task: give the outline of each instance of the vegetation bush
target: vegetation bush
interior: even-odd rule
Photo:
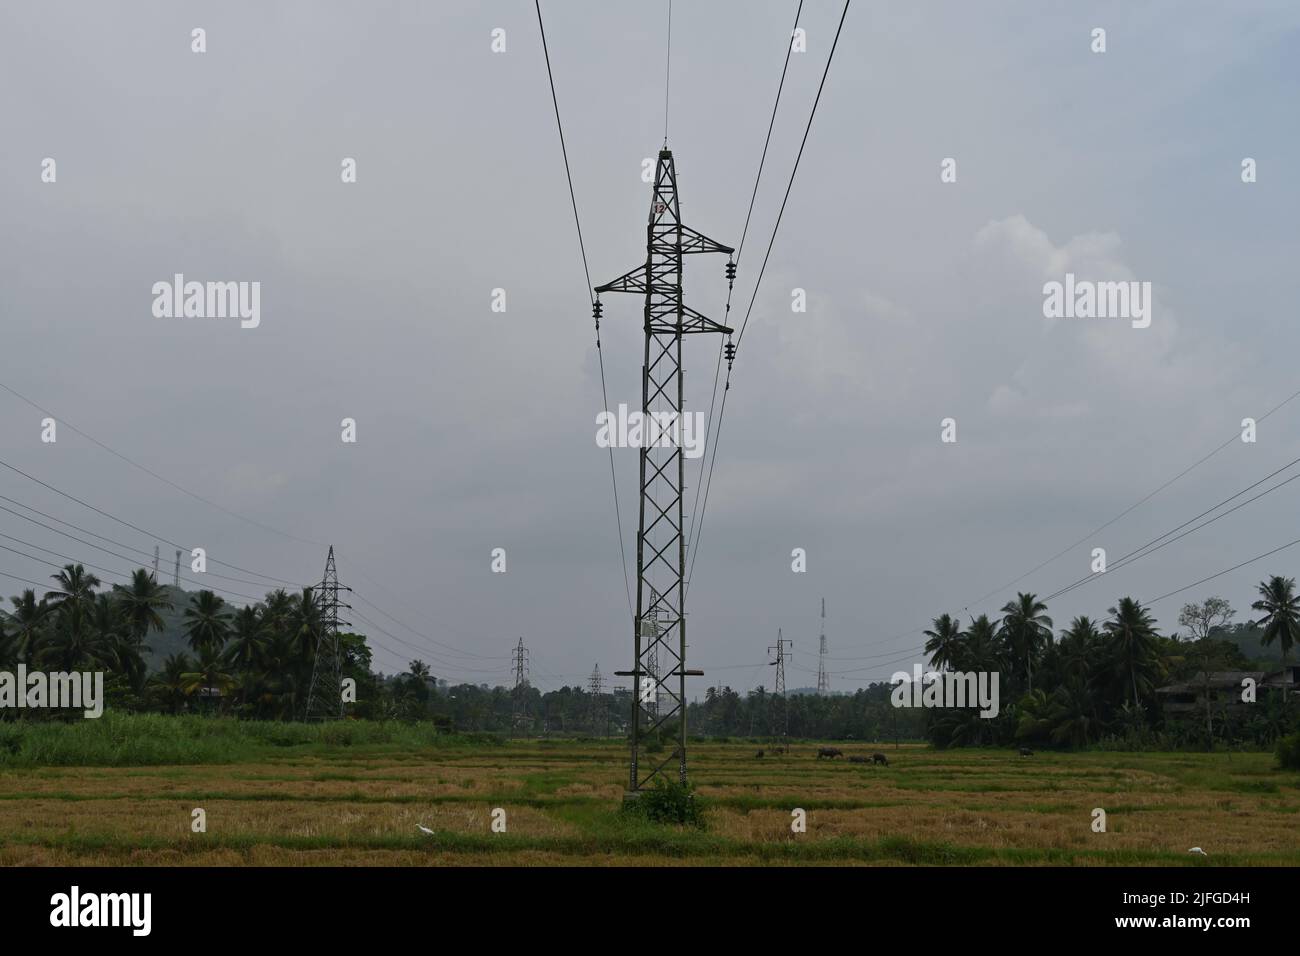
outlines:
[[[701,829],[705,828],[704,806],[690,782],[671,781],[659,776],[652,789],[641,792],[640,796],[624,804],[624,812],[643,818],[653,823],[691,826]]]
[[[504,738],[491,734],[446,735],[427,723],[410,725],[396,721],[351,721],[312,723],[246,720],[196,715],[123,714],[108,712],[98,719],[76,719],[68,722],[19,720],[0,722],[0,766],[126,766],[233,762],[257,757],[274,748],[322,749],[374,745],[408,748],[433,747],[479,747],[500,745]]]
[[[1276,752],[1279,763],[1283,769],[1300,770],[1300,733],[1295,733],[1280,739],[1277,748]]]

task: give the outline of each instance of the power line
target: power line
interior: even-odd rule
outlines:
[[[444,649],[448,652],[471,658],[483,660],[506,660],[506,657],[491,655],[483,655],[462,650],[454,646],[432,638],[406,624],[358,593],[354,590],[352,594],[353,598],[361,601],[395,623],[411,633]]]
[[[1286,544],[1254,557],[1185,586],[1168,592],[1145,602],[1148,607],[1167,598],[1183,592],[1246,566],[1290,548],[1300,543],[1300,537]]]
[[[9,497],[0,495],[0,499],[82,533],[144,556],[149,557],[148,551],[93,532],[80,526],[44,512]],[[0,510],[9,514],[86,545],[134,562],[135,558],[119,555],[86,541],[0,505]],[[265,582],[234,577],[213,572],[203,572],[207,575],[223,580],[252,585],[256,587],[265,587]],[[185,578],[191,583],[203,585],[194,579]]]
[[[441,667],[453,670],[459,673],[501,673],[505,668],[501,666],[489,668],[472,668],[456,663],[449,663],[438,658],[439,652],[427,647],[414,644],[392,633],[353,608],[353,616],[386,636],[392,640],[410,649],[429,657],[433,663]]]
[[[80,539],[75,536],[18,514],[0,506],[0,510],[8,512],[70,539],[128,562],[132,568],[144,568],[134,558],[114,552],[106,548]],[[203,590],[208,590],[218,593],[227,594],[256,602],[262,600],[262,598],[216,587],[211,587],[190,578],[182,578],[188,583],[194,584]],[[82,563],[89,567],[95,567],[101,570],[108,570],[71,557],[66,556],[7,534],[0,534],[0,536],[74,562]],[[110,571],[109,573],[129,579],[130,575]]]
[[[1006,584],[964,604],[961,609],[970,614],[970,605],[976,605],[1018,583],[1117,522],[1240,439],[1240,432],[1231,437],[1164,482],[1115,516],[1068,546]],[[1269,475],[1194,518],[1150,542],[1137,551],[1141,551],[1193,522],[1290,467],[1288,465]],[[857,647],[882,646],[925,630],[921,625],[876,642],[867,642]],[[1255,421],[1262,422],[1295,400],[1300,394],[1298,389],[1272,407]],[[1084,579],[1080,579],[1076,584],[1082,584]]]
[[[851,0],[846,0],[811,111],[776,221],[774,225],[750,303],[738,334],[736,344],[738,350],[743,340],[745,329],[756,300],[757,295],[791,191],[829,71]]]
[[[1187,467],[1106,522],[1013,580],[962,606],[964,610],[971,604],[977,604],[998,593],[1017,584],[1025,578],[1058,559],[1076,547],[1117,522],[1179,480],[1183,477],[1239,440],[1240,434],[1235,432],[1233,436]],[[1300,396],[1299,389],[1265,413],[1256,422],[1262,422],[1295,399]]]
[[[132,579],[132,574],[114,570],[59,553],[51,550],[6,534],[0,534],[0,537],[16,542],[84,567],[93,569],[128,581]],[[9,551],[50,567],[62,569],[65,565],[60,565],[1,544],[0,549]],[[252,596],[217,588],[205,587],[201,589],[238,597],[257,602],[262,599]]]
[[[1258,485],[1295,464],[1297,460],[1222,502],[1214,507],[1130,553],[1120,558],[1113,567],[1108,568],[1105,573],[1121,569],[1229,515],[1243,507],[1300,478],[1300,474],[1294,476],[1281,482],[1224,512],[1154,547],[1152,545],[1174,533]],[[1050,600],[1104,575],[1095,573],[1087,575],[1041,599],[1045,601]]]
[[[302,538],[242,515],[186,488],[130,458],[79,428],[64,417],[57,415],[1,381],[0,387],[32,407],[55,420],[58,424],[91,442],[124,462],[188,496],[239,520],[264,530],[300,543],[321,547],[326,547],[324,543]]]
[[[851,0],[846,1],[841,15],[798,152],[758,275],[750,302],[738,333],[732,353],[733,358],[741,343],[764,275],[793,185],[829,71]],[[693,572],[709,496],[717,449],[725,414],[726,400],[730,382],[730,362],[720,408],[717,430],[702,502],[688,581]]]
[[[50,484],[0,459],[1,466],[92,511],[148,537],[165,542],[173,547],[190,550],[162,535],[151,532],[130,522],[120,518]],[[210,562],[262,578],[295,587],[300,587],[296,583],[257,572],[209,557]]]
[[[602,399],[605,409],[609,409],[604,363],[599,331],[600,306],[592,292],[592,285],[572,178],[558,105],[558,101],[540,7],[540,0],[535,0],[536,10],[562,153],[586,281],[586,287],[595,322],[596,342],[601,379]],[[608,449],[619,545],[629,615],[634,617],[621,519],[621,507],[619,502],[612,442]],[[665,140],[667,121],[665,117]]]
[[[797,30],[802,8],[803,0],[799,0],[791,38],[787,40],[785,58],[754,183],[741,237],[738,244],[734,264],[728,264],[728,291],[725,306],[723,325],[728,323],[734,286],[734,276],[740,261],[752,216],[787,72],[793,47],[793,35]],[[717,396],[721,365],[726,343],[720,340],[704,439],[706,448],[710,448],[709,438]],[[696,486],[687,538],[688,548],[692,554],[691,568],[693,573],[696,507],[700,499],[700,489],[705,484],[702,480]],[[711,448],[714,460],[716,458],[716,448]],[[710,465],[708,475],[711,482],[712,469]],[[705,467],[701,462],[701,479]],[[686,581],[689,588],[690,573]]]

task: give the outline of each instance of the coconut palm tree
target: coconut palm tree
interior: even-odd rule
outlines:
[[[95,669],[111,664],[112,658],[110,643],[96,626],[89,609],[81,602],[69,599],[64,601],[49,628],[43,631],[34,654],[36,663],[51,670],[70,672],[82,669],[83,664]]]
[[[998,634],[996,625],[985,614],[973,619],[966,631],[954,664],[954,669],[962,671],[984,671],[991,672],[1001,670],[1004,664],[1005,651]]]
[[[1295,579],[1274,576],[1258,585],[1258,592],[1261,597],[1251,605],[1254,610],[1265,612],[1265,616],[1255,623],[1264,629],[1260,642],[1266,646],[1271,645],[1275,640],[1279,643],[1283,664],[1287,663],[1291,648],[1300,642],[1300,601],[1295,592]]]
[[[194,671],[194,662],[184,654],[174,654],[167,657],[160,672],[150,677],[150,685],[169,707],[172,714],[178,713],[185,700],[186,674]]]
[[[183,691],[189,696],[201,692],[210,702],[214,697],[223,696],[235,684],[235,679],[228,671],[222,661],[219,651],[221,645],[214,643],[202,643],[199,660],[193,665],[194,669],[181,675]]]
[[[1080,616],[1073,619],[1070,624],[1062,633],[1057,646],[1062,672],[1066,679],[1075,678],[1086,679],[1096,663],[1095,652],[1101,637],[1094,622],[1088,616]]]
[[[229,636],[230,616],[225,609],[225,601],[209,590],[201,590],[191,605],[184,611],[185,627],[184,633],[192,649],[201,654],[209,648],[219,651]]]
[[[10,632],[4,619],[0,617],[0,666],[7,669],[25,661],[20,655],[20,641],[16,633]]]
[[[227,663],[238,670],[250,670],[258,666],[263,662],[268,645],[267,635],[263,625],[263,619],[256,606],[246,606],[235,613],[231,635],[225,653]]]
[[[9,628],[16,644],[15,652],[19,661],[26,662],[32,659],[48,609],[44,601],[36,598],[35,592],[31,589],[25,589],[21,596],[10,597],[14,610],[8,613]]]
[[[164,609],[171,609],[173,605],[164,588],[157,583],[151,574],[143,569],[138,569],[133,572],[129,585],[114,585],[112,589],[114,596],[122,607],[132,634],[142,642],[150,630],[161,631],[165,624],[158,611]]]
[[[925,630],[924,634],[928,639],[925,646],[926,653],[930,655],[931,666],[940,669],[951,668],[959,652],[962,635],[959,622],[950,615],[946,613],[933,620],[933,630]]]
[[[1142,693],[1150,690],[1159,675],[1161,666],[1158,654],[1158,637],[1154,618],[1132,597],[1124,597],[1108,612],[1113,616],[1102,625],[1107,638],[1109,656],[1116,671],[1125,678],[1132,695],[1131,703],[1135,712],[1140,706]]]
[[[320,605],[312,588],[304,588],[300,595],[291,598],[285,621],[286,629],[297,649],[297,654],[300,664],[306,664],[314,659],[321,621]]]
[[[58,585],[57,589],[47,592],[45,600],[52,610],[59,611],[71,604],[88,602],[93,596],[94,590],[101,582],[96,576],[90,573],[80,564],[68,564],[57,574],[50,576]]]
[[[1046,718],[1050,726],[1050,738],[1053,744],[1075,747],[1084,747],[1089,744],[1097,728],[1096,708],[1090,689],[1085,681],[1077,677],[1070,679],[1055,689],[1048,701]]]
[[[87,607],[90,619],[90,624],[102,646],[102,658],[111,670],[124,676],[132,690],[138,693],[143,692],[148,673],[148,667],[143,655],[147,649],[128,618],[121,603],[108,593],[99,593]]]
[[[1008,649],[1017,665],[1023,660],[1029,692],[1033,690],[1033,662],[1044,646],[1051,643],[1053,622],[1045,613],[1048,607],[1031,593],[1018,593],[1017,598],[1002,607],[1001,632],[1007,642]]]

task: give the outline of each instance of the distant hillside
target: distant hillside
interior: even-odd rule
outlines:
[[[149,649],[144,656],[151,672],[160,671],[167,656],[180,653],[193,654],[184,636],[184,613],[191,605],[197,594],[172,585],[163,585],[162,589],[173,605],[172,609],[161,609],[159,613],[164,622],[163,631],[151,631],[144,641]],[[237,605],[229,605],[232,616]]]
[[[1264,646],[1261,642],[1262,629],[1256,627],[1252,624],[1236,624],[1226,628],[1215,628],[1210,635],[1215,639],[1229,641],[1235,644],[1248,659],[1259,662],[1281,664],[1281,652],[1279,644],[1275,641],[1271,646]],[[1296,652],[1292,651],[1292,660],[1296,660]]]

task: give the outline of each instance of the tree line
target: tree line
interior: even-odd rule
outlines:
[[[954,614],[940,614],[926,632],[925,650],[934,669],[962,672],[998,672],[1001,679],[1002,712],[994,719],[983,719],[970,709],[945,709],[928,712],[927,737],[937,745],[1008,745],[1016,743],[1079,747],[1110,740],[1131,746],[1174,745],[1251,742],[1267,746],[1298,727],[1294,695],[1267,694],[1245,713],[1225,707],[1207,723],[1165,715],[1156,688],[1212,672],[1250,669],[1252,661],[1230,637],[1247,630],[1257,634],[1262,648],[1277,645],[1284,665],[1300,637],[1300,605],[1293,577],[1273,576],[1259,583],[1252,609],[1261,615],[1248,629],[1229,626],[1235,610],[1220,596],[1184,605],[1178,622],[1189,634],[1162,635],[1151,612],[1132,597],[1121,597],[1101,622],[1086,616],[1076,617],[1056,635],[1047,605],[1031,593],[1020,593],[1003,607],[997,620],[982,614],[963,626]]]
[[[1230,624],[1235,611],[1218,596],[1184,606],[1178,620],[1187,635],[1162,635],[1150,611],[1130,596],[1120,599],[1102,622],[1079,616],[1057,633],[1045,603],[1031,593],[1020,593],[994,618],[981,614],[963,625],[954,614],[940,614],[925,633],[925,654],[935,670],[999,673],[1001,705],[997,718],[981,718],[975,709],[905,709],[891,706],[891,683],[881,680],[851,694],[777,696],[761,686],[743,694],[725,686],[709,687],[686,711],[690,733],[715,737],[782,737],[886,741],[927,739],[938,746],[1031,744],[1080,748],[1110,741],[1125,746],[1175,746],[1247,741],[1265,745],[1300,728],[1295,696],[1267,695],[1244,717],[1224,711],[1207,723],[1164,715],[1156,688],[1212,671],[1249,668],[1251,661],[1231,638],[1255,634],[1263,647],[1277,647],[1285,664],[1300,636],[1300,603],[1293,579],[1275,575],[1261,582],[1252,608],[1260,617],[1246,626]],[[180,625],[189,651],[170,654],[152,674],[146,660],[150,639],[164,629],[163,611],[173,610],[172,593],[143,568],[109,590],[80,564],[69,564],[52,577],[53,586],[41,596],[32,588],[10,599],[12,607],[0,616],[0,669],[104,670],[107,705],[121,710],[213,714],[259,719],[302,719],[323,618],[318,597],[310,587],[294,594],[278,588],[247,607],[233,607],[210,590],[187,594]],[[357,703],[347,705],[353,718],[429,720],[450,730],[597,736],[625,734],[631,702],[626,691],[594,696],[578,685],[553,690],[439,682],[429,666],[417,659],[400,675],[376,674],[364,635],[340,634],[344,676],[356,681]]]

